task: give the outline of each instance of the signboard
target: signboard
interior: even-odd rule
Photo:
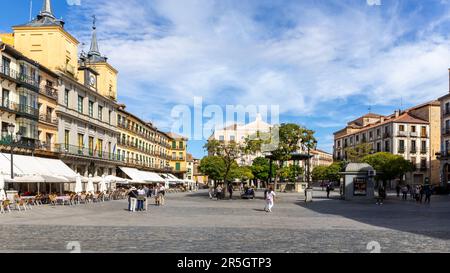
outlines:
[[[353,184],[354,188],[353,193],[354,196],[366,196],[367,194],[367,180],[366,178],[356,177],[355,179],[354,177]]]

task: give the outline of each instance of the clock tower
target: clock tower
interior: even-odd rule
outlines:
[[[100,54],[97,38],[97,31],[95,15],[92,30],[91,46],[89,52],[81,58],[79,71],[84,75],[79,75],[79,80],[83,79],[83,84],[87,85],[91,88],[95,88],[100,94],[117,102],[117,77],[118,71],[107,62],[108,58]]]

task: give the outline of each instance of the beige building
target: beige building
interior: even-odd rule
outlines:
[[[448,187],[450,180],[450,93],[449,93],[439,98],[441,105],[441,124],[442,128],[441,135],[441,149],[439,154],[440,164],[441,186]],[[450,80],[450,68],[449,70],[449,82]]]
[[[164,133],[160,131],[151,123],[142,121],[141,119],[130,113],[125,110],[125,105],[121,105],[119,109],[118,118],[119,135],[117,153],[119,160],[125,164],[126,166],[148,171],[161,172],[171,172],[169,161],[169,150],[172,139]]]
[[[360,143],[370,143],[373,152],[388,152],[402,156],[406,159],[411,161],[416,167],[414,172],[406,175],[406,182],[412,184],[422,184],[427,176],[433,184],[439,183],[439,162],[437,161],[436,154],[440,149],[440,105],[439,101],[433,101],[419,105],[403,111],[399,110],[392,115],[386,116],[370,113],[348,123],[346,127],[334,134],[334,159],[339,160],[347,159],[346,148],[351,147],[355,148]]]
[[[31,153],[38,142],[38,116],[39,76],[39,64],[27,57],[10,46],[0,42],[0,91],[1,97],[0,114],[0,118],[2,137],[0,143],[1,150],[10,150],[11,134],[9,131],[9,126],[14,126],[13,136],[15,139],[18,133],[21,137],[19,148],[24,150],[20,152],[18,147],[16,152]]]
[[[58,94],[58,76],[50,70],[43,66],[40,66],[40,87],[38,100],[39,118],[38,129],[39,143],[40,141],[39,149],[43,154],[47,154],[49,156],[58,156],[55,154],[58,141],[58,119],[56,113]]]

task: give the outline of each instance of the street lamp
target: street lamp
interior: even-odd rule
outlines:
[[[11,149],[11,159],[10,157],[11,165],[11,179],[14,179],[14,173],[13,166],[14,168],[13,159],[13,153],[14,145],[16,145],[19,143],[20,143],[22,135],[20,132],[17,133],[15,139],[14,137],[15,125],[11,123],[8,126],[8,130],[10,134],[11,138],[11,143],[10,141]]]
[[[317,141],[315,140],[312,141],[312,146],[309,142],[307,145],[308,156],[307,161],[307,179],[308,189],[310,186],[310,166],[311,162],[310,153],[311,148],[314,149],[315,149],[317,145]]]

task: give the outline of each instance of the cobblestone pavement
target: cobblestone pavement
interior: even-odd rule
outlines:
[[[127,204],[125,200],[84,205],[51,207],[47,206],[36,207],[32,210],[0,215],[0,252],[67,252],[67,242],[76,241],[81,245],[81,252],[282,252],[369,252],[366,245],[372,241],[378,242],[381,247],[381,252],[450,252],[450,196],[433,196],[431,205],[417,204],[411,201],[403,201],[391,196],[384,205],[378,206],[371,202],[353,202],[338,200],[335,194],[329,201],[321,191],[315,191],[315,202],[306,204],[301,199],[302,195],[289,193],[279,194],[272,214],[263,212],[262,193],[258,193],[258,200],[209,200],[207,192],[201,191],[196,193],[180,193],[168,195],[166,205],[161,207],[149,206],[149,212],[129,213],[126,209]]]

